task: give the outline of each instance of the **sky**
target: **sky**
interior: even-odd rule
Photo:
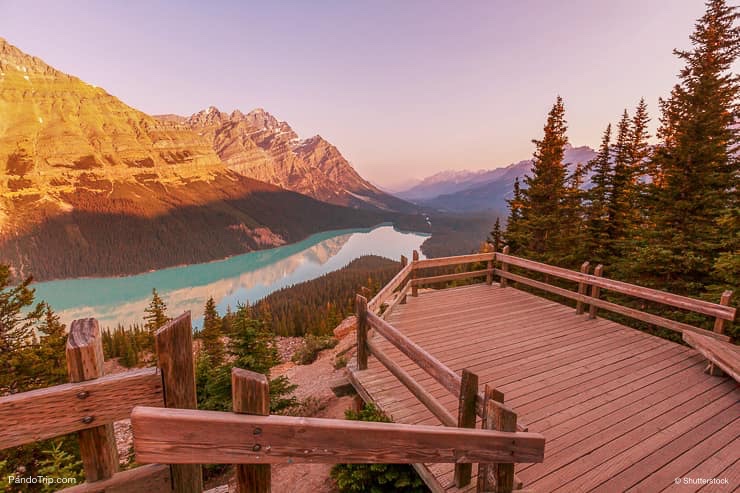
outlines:
[[[337,146],[363,176],[392,191],[441,170],[494,168],[531,157],[533,138],[540,138],[546,115],[558,94],[564,97],[571,144],[597,146],[605,126],[645,97],[656,129],[658,98],[667,96],[682,65],[671,50],[687,48],[695,20],[705,11],[700,0],[491,0],[458,2],[429,0],[349,1],[164,1],[0,0],[0,35],[24,51],[39,57],[57,68],[103,88],[135,108],[151,114],[172,113],[188,115],[212,105],[224,111],[261,107],[292,126],[302,138],[319,134]]]

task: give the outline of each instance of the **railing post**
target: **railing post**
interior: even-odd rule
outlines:
[[[418,287],[413,282],[418,276],[417,267],[419,259],[419,254],[417,250],[413,250],[412,261],[412,297],[418,297]]]
[[[489,250],[494,253],[494,257],[490,260],[487,261],[487,265],[486,267],[489,272],[487,273],[486,278],[486,284],[491,287],[493,280],[493,271],[492,273],[493,265],[493,258],[495,258],[495,250],[492,245]]]
[[[501,392],[494,389],[486,384],[484,388],[483,414],[482,418],[481,429],[487,430],[494,429],[493,416],[492,407],[488,405],[490,401],[504,403],[504,396]],[[492,491],[495,482],[492,477],[494,464],[484,463],[480,463],[478,467],[477,493],[484,493]]]
[[[101,335],[98,320],[91,318],[72,321],[66,347],[66,357],[69,382],[76,383],[95,379],[104,375],[104,358]],[[78,431],[78,437],[81,456],[85,473],[86,482],[94,482],[110,478],[118,471],[118,456],[113,425],[112,423]],[[94,422],[95,416],[91,415],[83,417],[83,422]]]
[[[463,428],[475,428],[476,418],[475,407],[478,388],[478,376],[466,369],[463,369],[459,396],[458,419],[458,427]],[[456,487],[460,488],[469,484],[472,476],[472,463],[456,464],[454,471],[454,479]]]
[[[408,260],[406,256],[401,255],[401,269],[405,268],[408,264]],[[407,295],[406,297],[405,293],[400,301],[400,304],[406,304],[407,300]],[[403,290],[403,286],[402,284],[402,288]]]
[[[506,273],[509,271],[509,265],[502,258],[502,265],[501,270]],[[504,277],[500,277],[500,287],[505,288],[506,288],[508,284],[508,280]],[[508,245],[503,248],[502,252],[504,255],[508,255],[510,250],[510,248]]]
[[[588,284],[584,281],[578,282],[578,295],[586,295],[588,290]],[[578,299],[576,307],[576,314],[580,315],[584,313],[584,302]],[[580,272],[584,274],[588,274],[590,264],[587,260],[581,265]]]
[[[598,299],[600,294],[600,286],[591,286],[591,297]],[[594,270],[593,276],[600,277],[603,275],[603,264],[598,264]],[[597,307],[592,304],[589,307],[589,318],[592,319],[596,318],[597,311]]]
[[[157,331],[155,335],[155,343],[158,362],[163,381],[165,408],[196,409],[197,405],[193,356],[191,315],[189,311],[170,321]],[[203,489],[201,466],[197,464],[179,464],[171,466],[171,473],[173,490],[179,493],[201,493]]]
[[[514,472],[515,467],[514,463],[499,463],[495,465],[494,472],[496,486],[495,493],[512,493],[514,485]],[[511,410],[503,406],[498,406],[492,405],[491,409],[493,413],[493,420],[495,428],[499,431],[508,432],[516,432],[517,415]]]
[[[368,365],[368,357],[367,336],[368,330],[367,307],[367,299],[361,295],[357,295],[356,300],[357,337],[357,364],[358,370],[366,370]]]
[[[722,295],[719,304],[725,306],[729,306],[733,291],[729,290],[725,290]],[[717,317],[714,324],[714,332],[720,334],[724,334],[724,325],[725,321],[721,318]]]
[[[268,416],[270,403],[269,383],[265,375],[234,367],[231,372],[233,409],[235,413]],[[241,464],[236,466],[237,493],[269,493],[271,489],[271,466],[267,464]],[[261,447],[260,440],[261,431],[257,427],[254,431],[255,440],[254,451]]]

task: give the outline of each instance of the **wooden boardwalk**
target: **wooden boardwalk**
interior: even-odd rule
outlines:
[[[705,374],[706,359],[694,350],[600,318],[590,320],[587,315],[576,315],[574,309],[516,289],[477,284],[451,289],[421,292],[417,298],[409,296],[407,304],[396,305],[386,320],[459,375],[464,367],[479,375],[481,388],[485,383],[505,393],[506,403],[518,413],[520,423],[547,437],[544,464],[517,464],[516,472],[526,488],[540,492],[699,491],[739,491],[740,485],[740,391],[734,380]],[[352,372],[362,396],[373,401],[396,422],[412,424],[439,424],[439,420],[372,356],[367,370]],[[384,338],[375,336],[373,340],[456,416],[458,400]],[[435,491],[455,491],[452,464],[426,464],[426,479]],[[675,478],[727,478],[728,485],[674,485]],[[463,491],[475,491],[475,480]]]

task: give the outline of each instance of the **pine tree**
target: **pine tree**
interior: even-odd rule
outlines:
[[[585,257],[596,263],[606,263],[607,255],[606,251],[609,238],[609,227],[607,207],[610,199],[610,191],[612,175],[611,152],[611,123],[605,129],[597,155],[587,164],[587,169],[593,171],[591,181],[593,185],[585,194],[586,205],[585,210]]]
[[[581,163],[577,163],[573,173],[567,178],[564,197],[562,203],[561,222],[562,226],[558,238],[557,247],[559,264],[566,267],[573,267],[579,264],[585,252],[583,248],[585,233],[584,217],[585,213],[584,202],[585,193],[582,188],[588,168]]]
[[[516,177],[514,182],[512,199],[507,200],[509,211],[506,228],[504,235],[505,241],[512,251],[521,254],[520,247],[524,242],[524,232],[521,226],[523,200],[519,178],[520,177]]]
[[[566,135],[567,126],[564,117],[564,106],[562,98],[558,96],[548,116],[544,129],[544,137],[540,140],[532,140],[536,147],[531,172],[525,176],[526,189],[521,190],[521,206],[515,239],[522,251],[516,253],[542,260],[556,262],[560,255],[558,235],[561,229],[563,216],[563,204],[566,194],[566,167],[563,163],[564,148],[568,141]]]
[[[493,247],[495,252],[499,252],[502,245],[502,233],[500,223],[500,218],[497,216],[493,229],[489,236],[488,241]]]
[[[169,320],[166,314],[166,305],[157,292],[156,287],[152,291],[152,299],[149,305],[145,310],[147,315],[143,318],[146,322],[145,327],[149,333],[153,335],[156,331],[166,324]]]
[[[725,250],[737,244],[737,222],[728,222],[738,211],[739,170],[737,153],[740,134],[737,124],[740,92],[740,77],[731,70],[740,53],[740,27],[735,25],[738,18],[738,8],[727,6],[725,0],[709,0],[705,15],[699,19],[691,36],[692,49],[688,51],[673,50],[686,64],[679,74],[679,83],[674,86],[669,98],[660,102],[661,117],[658,135],[660,143],[649,167],[653,180],[648,197],[652,203],[650,221],[655,228],[634,262],[653,282],[671,290],[688,294],[701,292],[705,286],[717,281],[719,266],[737,265],[737,251]]]
[[[208,355],[212,364],[218,366],[223,361],[224,349],[221,339],[222,322],[216,309],[216,305],[214,300],[211,296],[206,303],[204,313],[203,329],[201,335],[203,342],[203,349]]]

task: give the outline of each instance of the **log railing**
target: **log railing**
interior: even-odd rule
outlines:
[[[584,263],[580,272],[553,266],[503,253],[496,253],[495,260],[501,263],[503,267],[494,269],[494,273],[501,278],[501,287],[505,287],[504,281],[508,280],[577,301],[577,313],[583,313],[583,305],[589,305],[589,318],[595,318],[598,309],[603,309],[660,327],[681,333],[692,332],[729,342],[729,337],[723,333],[725,322],[735,320],[736,309],[728,305],[733,292],[727,291],[723,294],[720,303],[714,303],[602,277],[603,265],[597,265],[593,275],[588,274],[588,263]],[[604,290],[685,310],[714,318],[714,332],[705,329],[626,306],[600,299],[601,291]],[[532,279],[509,271],[510,265],[519,268],[578,283],[577,292]]]
[[[120,472],[113,428],[113,422],[129,418],[135,406],[195,408],[195,383],[193,375],[192,332],[189,312],[163,326],[155,335],[158,363],[158,368],[139,369],[104,376],[102,336],[98,322],[94,319],[75,320],[71,325],[66,348],[67,367],[70,383],[14,394],[0,398],[0,450],[77,432],[86,482],[64,490],[72,493],[118,491],[180,492],[197,493],[203,491],[199,465],[175,466],[152,464]]]

